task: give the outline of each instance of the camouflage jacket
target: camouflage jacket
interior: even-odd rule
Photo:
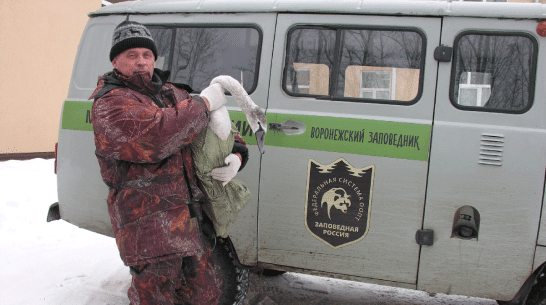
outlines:
[[[200,201],[204,196],[198,186],[189,145],[207,126],[209,113],[201,97],[192,97],[184,90],[164,81],[169,75],[157,69],[152,79],[144,72],[127,78],[116,70],[99,77],[98,85],[90,99],[94,99],[92,117],[95,138],[96,152],[103,180],[110,189],[107,202],[114,233],[121,258],[126,265],[155,262],[177,257],[196,255],[202,251],[197,222],[188,204]]]

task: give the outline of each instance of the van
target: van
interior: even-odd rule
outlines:
[[[229,75],[240,81],[255,103],[266,111],[268,123],[264,155],[260,154],[252,131],[232,96],[227,99],[231,117],[250,149],[250,160],[238,177],[249,187],[253,197],[230,230],[237,265],[273,271],[290,271],[420,290],[432,293],[455,294],[499,300],[499,304],[546,304],[546,221],[544,198],[546,159],[546,74],[539,69],[546,68],[546,6],[539,3],[435,1],[228,0],[172,1],[132,1],[106,6],[90,14],[78,50],[60,124],[56,164],[59,202],[51,207],[49,219],[63,219],[82,228],[113,237],[106,201],[108,189],[101,179],[92,132],[90,96],[96,86],[98,76],[113,69],[108,59],[113,29],[126,19],[147,25],[158,46],[157,68],[172,71],[169,81],[187,84],[198,94],[216,75]]]

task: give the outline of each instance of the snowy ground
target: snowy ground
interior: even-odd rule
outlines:
[[[2,264],[0,280],[0,303],[8,305],[17,304],[53,304],[57,305],[92,304],[128,304],[126,293],[130,280],[128,268],[124,266],[119,256],[114,239],[80,229],[64,221],[46,222],[47,213],[50,205],[57,201],[56,179],[53,160],[34,159],[27,161],[10,161],[0,162],[0,260]]]
[[[0,162],[0,259],[2,263],[0,281],[0,304],[6,305],[25,304],[78,305],[129,304],[126,294],[130,281],[130,275],[127,267],[122,264],[114,239],[80,229],[64,221],[45,222],[50,204],[57,202],[56,187],[56,178],[53,172],[53,160],[34,159],[27,161],[10,161]],[[282,276],[270,278],[251,275],[251,288],[245,305],[304,304],[308,305],[315,304],[378,304],[428,304],[495,305],[496,301],[444,295],[431,296],[422,292],[288,273]]]

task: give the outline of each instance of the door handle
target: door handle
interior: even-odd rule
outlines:
[[[282,123],[272,122],[274,123],[269,123],[269,128],[270,130],[279,131],[288,130],[286,129],[297,130],[298,128],[299,127],[283,125]]]
[[[269,125],[269,129],[273,131],[281,131],[287,135],[295,135],[304,133],[306,129],[306,125],[301,122],[290,119],[288,119],[281,123],[277,122],[270,122]]]

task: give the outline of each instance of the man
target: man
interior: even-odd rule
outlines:
[[[94,100],[92,114],[97,156],[103,180],[110,188],[107,201],[117,245],[123,262],[130,267],[133,278],[128,293],[131,304],[217,304],[220,294],[221,279],[217,278],[211,259],[211,250],[201,239],[198,219],[202,216],[199,202],[205,199],[195,175],[191,152],[188,146],[209,123],[209,113],[221,107],[225,102],[222,86],[216,84],[204,89],[200,96],[191,97],[188,92],[170,83],[166,83],[169,73],[153,68],[158,51],[148,28],[136,22],[124,21],[114,30],[110,59],[114,69],[99,78],[98,86],[91,96]],[[230,173],[236,173],[241,164],[240,156],[226,167]],[[233,174],[223,178],[225,182],[233,178]]]

